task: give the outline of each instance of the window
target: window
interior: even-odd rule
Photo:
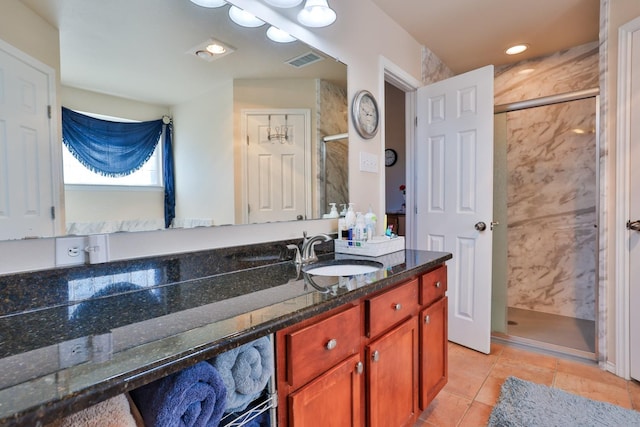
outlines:
[[[162,176],[162,135],[150,159],[139,169],[132,174],[122,177],[109,177],[98,174],[88,169],[74,157],[64,143],[63,145],[63,172],[65,185],[88,185],[127,186],[160,187],[163,185]],[[132,120],[84,112],[80,112],[88,116],[105,120],[124,122],[137,122]]]

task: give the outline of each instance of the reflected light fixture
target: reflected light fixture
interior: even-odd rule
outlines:
[[[505,50],[506,55],[515,55],[524,52],[530,47],[526,44],[519,44],[510,47]]]
[[[282,8],[291,8],[297,6],[301,3],[302,3],[302,0],[264,0],[266,3],[272,6]]]
[[[212,43],[206,46],[206,51],[210,52],[211,54],[215,54],[217,55],[222,54],[226,52],[226,48],[222,45],[217,43]]]
[[[271,40],[275,42],[282,43],[287,43],[291,42],[296,41],[296,38],[292,36],[288,33],[274,26],[270,26],[266,33],[267,37]]]
[[[241,26],[246,27],[253,28],[262,26],[265,22],[256,17],[252,14],[241,9],[235,6],[231,6],[229,10],[229,16],[233,22]]]
[[[191,2],[199,6],[209,8],[214,8],[221,7],[227,4],[228,3],[224,0],[191,0]]]
[[[327,0],[306,0],[304,7],[298,14],[297,17],[298,21],[303,25],[309,27],[325,27],[331,25],[336,19],[336,12],[329,7]]]

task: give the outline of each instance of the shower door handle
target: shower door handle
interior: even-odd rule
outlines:
[[[628,221],[626,225],[627,227],[627,229],[635,231],[640,231],[640,221],[638,220],[634,221]]]

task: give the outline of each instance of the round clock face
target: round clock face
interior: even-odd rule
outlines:
[[[377,104],[372,94],[367,91],[360,91],[354,99],[352,112],[355,126],[359,134],[364,138],[372,138],[377,133],[379,122],[379,113]]]
[[[385,164],[387,167],[391,166],[395,164],[397,160],[397,154],[395,150],[391,149],[386,149],[385,152]]]

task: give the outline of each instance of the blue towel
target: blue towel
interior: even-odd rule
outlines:
[[[224,383],[216,369],[210,364],[205,361],[141,387],[131,392],[132,397],[140,412],[147,427],[183,427],[195,427],[218,426],[224,412],[226,400],[226,391]]]
[[[227,399],[225,412],[237,412],[242,411],[254,400],[258,397],[266,386],[274,370],[273,348],[268,337],[263,337],[237,348],[221,354],[210,361],[220,374],[227,389]]]

